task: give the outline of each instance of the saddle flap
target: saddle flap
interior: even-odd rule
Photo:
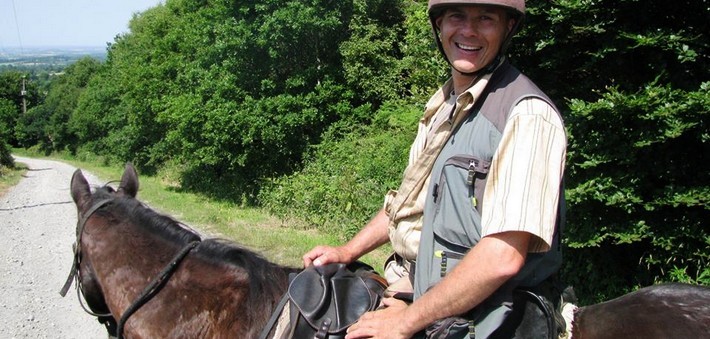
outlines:
[[[288,293],[291,301],[306,321],[314,328],[322,328],[324,323],[330,323],[327,332],[332,333],[341,332],[358,320],[361,315],[370,310],[374,309],[379,301],[378,293],[372,293],[367,284],[361,276],[349,270],[345,264],[330,264],[316,267],[312,265],[297,275],[289,285]]]

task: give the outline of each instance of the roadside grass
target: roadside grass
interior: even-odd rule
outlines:
[[[4,166],[0,166],[0,196],[4,195],[9,189],[17,184],[22,178],[22,177],[27,170],[27,168],[24,164],[16,163],[14,168],[9,168]]]
[[[228,239],[262,254],[268,259],[279,264],[295,267],[302,267],[301,256],[316,245],[339,245],[345,240],[335,236],[314,230],[290,227],[288,222],[275,217],[260,208],[244,207],[233,203],[216,200],[200,194],[179,191],[160,177],[139,174],[139,199],[161,213],[167,214],[193,228],[206,237],[216,237]],[[79,160],[65,154],[55,154],[48,157],[25,150],[14,149],[15,154],[31,157],[62,161],[81,169],[92,173],[105,182],[119,181],[124,169],[123,166],[105,165],[103,159]],[[382,273],[382,267],[391,249],[386,246],[367,255],[360,259]]]

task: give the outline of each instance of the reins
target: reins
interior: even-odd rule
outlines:
[[[123,314],[118,323],[116,335],[117,339],[121,339],[123,334],[123,329],[128,318],[156,294],[157,294],[174,272],[177,266],[185,257],[192,250],[201,242],[199,241],[193,241],[186,245],[168,264],[153,281],[149,284],[132,304]]]
[[[113,317],[111,313],[110,312],[104,313],[98,313],[94,312],[88,307],[85,304],[82,300],[83,299],[82,290],[80,286],[82,282],[78,279],[78,275],[76,275],[77,285],[76,292],[77,290],[77,298],[82,309],[88,314],[97,317]]]

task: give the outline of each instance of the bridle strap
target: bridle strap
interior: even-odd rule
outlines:
[[[77,289],[76,287],[77,294],[77,298],[79,301],[79,303],[83,310],[88,314],[97,317],[112,317],[112,315],[110,312],[104,313],[99,313],[93,312],[87,305],[86,306],[82,300],[82,292],[80,287],[79,289],[80,282],[81,281],[77,281]],[[78,280],[78,276],[77,275],[77,280]]]
[[[160,290],[175,271],[177,266],[185,257],[192,250],[201,242],[199,241],[193,241],[186,245],[168,264],[160,273],[143,291],[128,309],[122,315],[118,323],[116,335],[117,339],[121,339],[123,334],[123,329],[128,318],[153,297]]]
[[[79,219],[77,222],[76,240],[73,246],[74,254],[73,263],[68,278],[59,293],[63,297],[66,295],[74,278],[78,279],[78,272],[80,259],[81,245],[81,239],[84,227],[89,218],[99,209],[113,200],[111,199],[105,199],[97,202],[83,215]]]

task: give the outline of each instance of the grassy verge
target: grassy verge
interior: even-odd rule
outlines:
[[[23,174],[27,171],[27,167],[24,164],[16,163],[14,168],[9,168],[4,166],[0,166],[0,197],[12,187],[16,185],[21,179]]]
[[[280,264],[299,267],[302,265],[301,256],[315,246],[325,244],[336,245],[342,242],[337,237],[312,230],[290,228],[286,222],[272,216],[262,209],[243,207],[230,203],[215,200],[200,194],[179,192],[160,178],[139,174],[140,187],[138,198],[157,210],[170,215],[206,235],[229,239],[263,254],[267,258]],[[63,155],[56,155],[49,158],[71,164],[71,165],[94,174],[105,181],[119,180],[123,171],[123,166],[105,166],[99,158],[95,161],[82,161]],[[361,259],[380,271],[389,251],[386,247],[372,253]],[[38,158],[48,158],[16,149],[15,154]]]

